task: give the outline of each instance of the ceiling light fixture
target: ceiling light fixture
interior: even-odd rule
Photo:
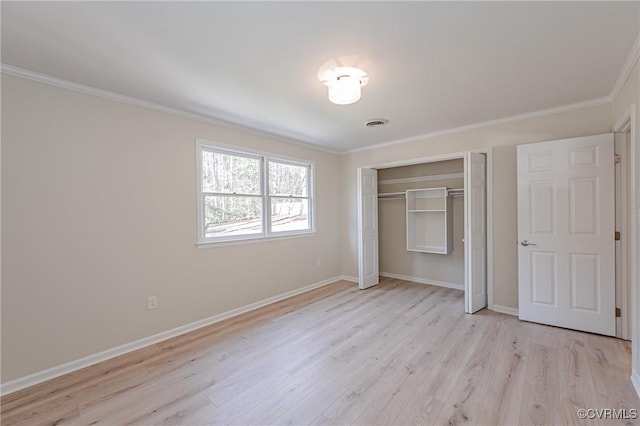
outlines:
[[[332,103],[340,105],[347,105],[357,102],[361,97],[361,87],[368,83],[368,77],[366,73],[358,68],[348,67],[337,67],[333,69],[325,71],[321,77],[322,83],[328,86],[328,98]]]

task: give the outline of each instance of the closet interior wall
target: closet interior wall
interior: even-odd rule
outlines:
[[[383,198],[379,197],[378,210],[380,276],[399,276],[416,281],[448,286],[463,289],[464,283],[464,196],[454,196],[452,200],[453,240],[453,250],[447,255],[407,251],[406,230],[406,202],[404,197]],[[464,187],[464,165],[462,159],[444,161],[383,169],[378,169],[378,194],[403,192],[410,189],[446,187],[450,189],[459,189]]]

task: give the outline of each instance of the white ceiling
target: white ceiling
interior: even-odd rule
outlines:
[[[338,151],[343,151],[610,96],[639,31],[639,2],[157,2],[1,2],[2,63],[291,138]],[[317,72],[329,60],[345,60],[344,65],[361,65],[370,77],[359,102],[345,106],[332,105],[327,99],[326,87],[318,81]],[[388,126],[367,129],[363,122],[373,118],[388,118]]]

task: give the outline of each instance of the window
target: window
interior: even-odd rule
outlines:
[[[278,232],[308,230],[311,228],[309,211],[310,201],[309,187],[310,165],[301,165],[268,158],[269,178],[269,194],[271,209],[270,221],[272,233]]]
[[[313,195],[312,190],[313,168],[310,162],[288,159],[261,153],[243,151],[198,140],[197,144],[198,168],[198,213],[199,243],[207,243],[264,238],[309,233],[313,232]]]

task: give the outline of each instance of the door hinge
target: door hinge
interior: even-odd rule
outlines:
[[[621,158],[620,154],[616,154],[618,153],[614,154],[614,164],[620,164],[621,162]]]
[[[619,317],[621,317],[621,313],[620,308],[615,308],[615,312],[616,318]]]
[[[621,239],[621,233],[619,231],[615,231],[614,234],[615,241],[620,241]]]

